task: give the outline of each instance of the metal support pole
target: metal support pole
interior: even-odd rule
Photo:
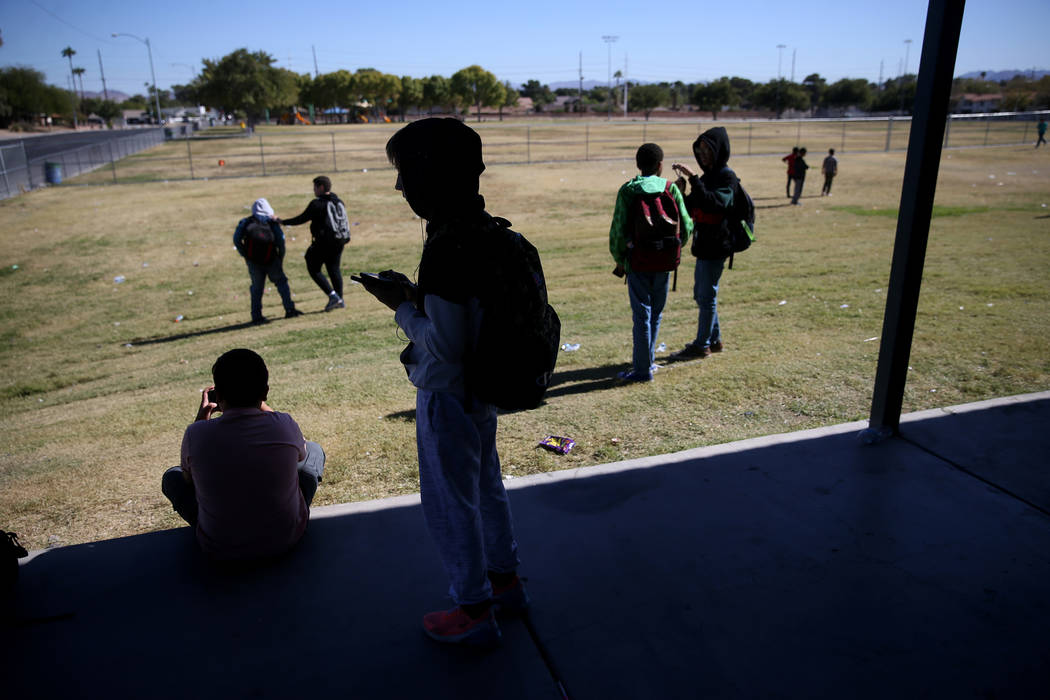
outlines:
[[[952,123],[951,115],[949,114],[946,119],[945,132],[944,140],[943,144],[943,148],[949,148],[950,133],[951,121]]]
[[[984,137],[984,141],[983,145],[987,147],[990,128],[991,120],[987,117],[985,118],[986,124],[986,131]]]
[[[643,121],[643,132],[642,143],[646,143],[647,141],[647,123]]]
[[[842,126],[842,134],[840,150],[841,151],[845,152],[847,121],[843,119]]]
[[[113,144],[112,139],[109,143],[109,147],[113,180],[116,185],[117,181],[116,158],[113,149]]]
[[[752,148],[752,137],[753,123],[749,121],[748,128],[748,141],[747,154],[751,156]]]
[[[1027,134],[1029,125],[1027,120],[1025,120],[1024,123],[1024,132],[1023,137],[1021,142],[1022,144],[1027,143]]]
[[[801,145],[801,120],[796,120],[797,130],[796,141],[796,145]]]
[[[6,166],[3,155],[3,148],[0,148],[0,169],[3,173],[5,189],[5,192],[7,196],[11,195],[10,185],[7,171]]]
[[[964,5],[963,0],[930,0],[928,11],[900,203],[897,228],[873,396],[869,428],[864,438],[875,440],[898,432],[933,204],[940,161],[942,133],[947,115]]]
[[[887,130],[886,141],[884,150],[888,152],[890,150],[891,142],[892,131],[893,119],[892,115],[888,117],[887,126]]]
[[[527,158],[527,163],[531,164],[531,127],[527,125],[526,130],[526,136]]]
[[[194,174],[192,158],[191,145],[191,139],[187,136],[186,142],[189,165],[191,180],[195,179]]]
[[[335,132],[330,132],[332,148],[333,166],[333,171],[338,172],[336,156]]]
[[[266,170],[264,154],[263,145],[263,138],[260,133],[259,138],[260,157],[262,169],[262,175],[266,177]]]
[[[585,161],[589,161],[589,125],[585,125]]]

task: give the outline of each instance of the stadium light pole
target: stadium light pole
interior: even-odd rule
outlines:
[[[776,104],[776,115],[779,119],[780,111],[780,97],[782,74],[782,53],[786,45],[780,44],[777,45],[778,51],[778,74],[777,81]]]
[[[906,53],[905,58],[903,75],[907,74],[909,58],[910,51],[911,39],[905,39],[904,43],[906,47]]]
[[[612,87],[611,58],[611,45],[619,39],[618,35],[603,35],[602,40],[607,44],[608,50],[608,88],[609,94],[608,101],[607,120],[611,120],[611,112],[613,96]]]
[[[158,125],[161,124],[161,114],[159,102],[159,95],[156,82],[150,42],[148,37],[144,39],[135,35],[124,33],[112,33],[112,37],[126,36],[134,39],[146,45],[148,53],[152,80],[157,120]]]

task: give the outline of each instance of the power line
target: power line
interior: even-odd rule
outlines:
[[[105,43],[110,43],[107,39],[101,38],[94,35],[69,22],[42,5],[36,0],[30,0],[31,3],[49,15],[56,20],[85,35],[97,41]]]

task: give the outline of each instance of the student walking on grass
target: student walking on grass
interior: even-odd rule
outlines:
[[[823,196],[831,196],[832,181],[837,174],[837,159],[835,156],[835,151],[832,147],[828,152],[828,156],[824,160],[822,166],[822,172],[824,176],[824,182],[821,194]]]
[[[678,187],[661,176],[663,168],[663,151],[656,143],[645,143],[636,152],[636,165],[641,173],[620,187],[617,195],[609,237],[609,248],[616,264],[615,275],[626,277],[633,322],[632,368],[618,373],[618,379],[631,382],[651,381],[655,370],[654,356],[663,310],[666,302],[670,272],[678,268],[681,248],[693,230],[693,223]]]
[[[265,198],[260,198],[253,203],[251,216],[240,220],[233,236],[234,246],[246,261],[251,282],[250,297],[251,323],[258,325],[268,323],[268,319],[262,313],[262,299],[266,278],[273,282],[281,298],[287,319],[302,315],[296,308],[292,298],[287,277],[283,271],[283,261],[285,254],[285,238],[280,226],[275,219],[273,209]]]
[[[694,297],[699,309],[697,337],[672,356],[677,359],[705,358],[724,349],[717,310],[717,297],[720,279],[725,263],[732,250],[727,217],[733,207],[735,195],[739,187],[739,181],[733,170],[728,167],[730,144],[726,130],[722,127],[715,127],[702,133],[693,144],[693,152],[704,175],[697,175],[687,165],[676,163],[671,166],[681,177],[679,187],[684,187],[687,178],[690,191],[685,196],[686,206],[692,217],[694,226],[691,252],[697,259],[694,275]]]
[[[805,160],[805,156],[808,150],[804,148],[799,148],[798,155],[794,162],[794,192],[791,203],[793,205],[800,205],[799,199],[800,199],[803,189],[807,171],[809,167]]]
[[[498,220],[486,213],[484,199],[479,193],[479,178],[484,168],[481,140],[477,133],[456,119],[428,118],[404,126],[387,142],[387,154],[398,173],[395,187],[426,225],[427,235],[418,269],[418,287],[402,274],[391,271],[356,278],[381,302],[395,312],[396,323],[411,341],[400,357],[416,389],[416,427],[422,509],[430,536],[435,542],[449,580],[454,607],[424,615],[422,628],[431,639],[448,643],[491,645],[501,638],[495,615],[524,611],[529,599],[516,571],[519,563],[510,509],[496,449],[496,408],[478,398],[466,386],[466,369],[482,323],[480,270],[493,266],[479,241]]]
[[[795,162],[798,157],[799,149],[797,146],[793,148],[791,153],[783,157],[782,161],[787,163],[786,197],[791,198],[791,187],[793,183],[795,175]]]
[[[328,298],[325,312],[346,307],[343,298],[343,281],[340,268],[342,252],[350,239],[349,226],[346,217],[345,205],[331,190],[331,180],[326,176],[314,177],[313,184],[315,197],[301,214],[289,219],[277,219],[278,223],[290,226],[300,225],[309,221],[312,241],[305,254],[307,269],[311,277]],[[321,272],[322,266],[327,270],[329,279]]]

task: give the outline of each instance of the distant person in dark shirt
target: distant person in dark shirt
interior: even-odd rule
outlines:
[[[795,185],[791,203],[793,205],[800,205],[799,200],[801,196],[807,171],[809,167],[804,158],[807,152],[806,148],[799,148],[797,157],[794,162],[794,181]]]
[[[835,156],[835,149],[829,149],[828,155],[824,160],[822,166],[822,172],[824,176],[824,186],[823,184],[821,195],[831,196],[832,181],[837,174],[837,159]]]
[[[329,222],[329,202],[343,204],[338,196],[331,192],[331,180],[326,176],[317,176],[313,181],[315,199],[310,202],[303,213],[293,218],[287,219],[276,218],[278,222],[287,226],[296,226],[309,221],[312,241],[305,254],[305,258],[309,274],[318,286],[329,298],[324,310],[329,311],[339,308],[345,308],[343,297],[343,282],[340,267],[343,249],[349,240],[348,233],[346,240],[340,240]],[[323,265],[331,282],[321,271]]]
[[[791,186],[794,179],[795,171],[795,162],[798,156],[799,148],[797,147],[793,147],[792,152],[786,156],[782,158],[782,161],[787,163],[787,172],[786,195],[789,199],[791,196]]]
[[[1045,118],[1041,119],[1037,126],[1038,139],[1035,147],[1038,148],[1040,144],[1046,144],[1047,142],[1045,136],[1047,129],[1047,122]]]

